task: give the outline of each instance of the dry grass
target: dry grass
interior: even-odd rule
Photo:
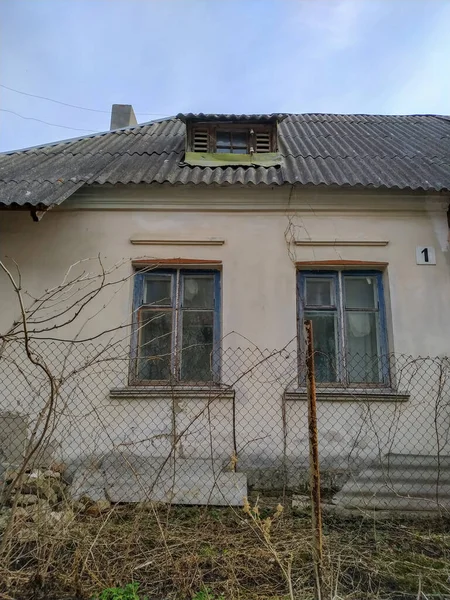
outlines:
[[[166,598],[188,599],[207,586],[216,595],[224,594],[225,599],[275,600],[289,597],[288,585],[273,552],[283,561],[292,560],[292,584],[295,596],[300,600],[313,598],[314,579],[310,546],[310,520],[307,513],[294,514],[288,509],[273,519],[270,529],[270,547],[263,540],[257,523],[241,510],[212,508],[149,506],[143,507],[117,506],[97,517],[78,515],[69,523],[49,523],[44,519],[31,523],[16,518],[11,544],[0,565],[0,599],[59,598],[90,598],[104,588],[139,580],[141,591],[153,599]],[[423,522],[378,522],[359,519],[345,520],[327,516],[325,520],[325,548],[328,585],[334,597],[347,599],[380,598],[417,598],[419,584],[425,594],[450,593],[450,524],[442,520]],[[260,506],[259,513],[262,519],[273,516],[278,499]]]

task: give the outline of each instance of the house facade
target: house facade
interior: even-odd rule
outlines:
[[[387,454],[434,456],[446,446],[439,437],[428,433],[437,427],[446,441],[448,415],[441,412],[436,426],[436,396],[448,398],[449,388],[437,371],[410,361],[429,356],[444,361],[450,352],[450,261],[449,254],[450,120],[436,116],[301,115],[186,115],[142,125],[126,126],[107,133],[5,154],[0,159],[0,246],[3,263],[19,277],[27,306],[45,297],[39,311],[30,314],[33,342],[58,375],[61,409],[51,436],[52,455],[67,462],[125,450],[146,459],[174,454],[185,460],[217,459],[223,467],[230,459],[254,487],[300,486],[298,471],[308,463],[308,442],[303,323],[306,318],[313,323],[321,458],[335,488],[348,472]],[[45,404],[45,392],[29,383],[19,367],[20,341],[13,339],[14,350],[3,377],[0,404],[3,414],[24,416],[29,430]],[[2,334],[21,318],[17,296],[5,272],[1,274]],[[101,288],[77,316],[76,309],[96,285]],[[58,305],[52,303],[47,291],[58,288]],[[92,358],[100,347],[108,359]]]

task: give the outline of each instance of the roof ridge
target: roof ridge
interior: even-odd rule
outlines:
[[[443,115],[435,113],[365,113],[343,113],[321,112],[308,112],[304,113],[284,113],[286,117],[299,116],[330,116],[367,117],[393,118],[400,117],[432,117],[443,118],[447,120],[450,119],[450,115]]]

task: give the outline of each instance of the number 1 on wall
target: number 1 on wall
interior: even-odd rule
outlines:
[[[416,263],[419,265],[436,265],[436,260],[435,249],[432,247],[427,247],[418,246],[416,249]]]

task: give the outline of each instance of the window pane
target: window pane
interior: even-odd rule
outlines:
[[[306,306],[335,306],[334,289],[334,280],[330,278],[306,278]]]
[[[229,132],[219,132],[219,130],[216,134],[216,152],[231,152],[231,136]]]
[[[207,381],[212,379],[212,373],[211,356],[213,348],[213,311],[202,312],[190,311],[184,311],[182,314],[182,345],[181,368],[181,379],[185,381]]]
[[[349,276],[344,277],[345,299],[346,308],[377,308],[376,295],[377,297],[377,281],[375,277],[360,277]]]
[[[183,308],[214,308],[214,280],[212,276],[184,276],[184,295]]]
[[[234,149],[243,148],[246,152],[247,150],[247,134],[245,133],[233,133],[232,136],[232,144]]]
[[[230,132],[224,131],[217,131],[216,136],[216,140],[218,144],[221,143],[225,143],[229,144],[230,142]]]
[[[347,370],[350,383],[360,382],[371,383],[376,383],[380,382],[380,367],[379,346],[378,341],[379,337],[379,333],[378,313],[368,312],[351,311],[346,313],[347,343]]]
[[[315,374],[317,382],[334,382],[338,380],[337,369],[337,350],[338,346],[337,337],[337,316],[335,312],[328,311],[318,312],[307,311],[304,318],[312,320],[314,346],[315,368]]]
[[[172,279],[170,275],[148,275],[145,279],[144,303],[158,305],[167,306],[171,306],[172,284]]]
[[[244,132],[216,131],[216,153],[225,153],[246,154],[248,151],[248,134]]]
[[[168,380],[170,376],[171,350],[172,340],[172,311],[153,311],[141,310],[140,333],[140,342],[138,364],[138,378],[142,380]]]

